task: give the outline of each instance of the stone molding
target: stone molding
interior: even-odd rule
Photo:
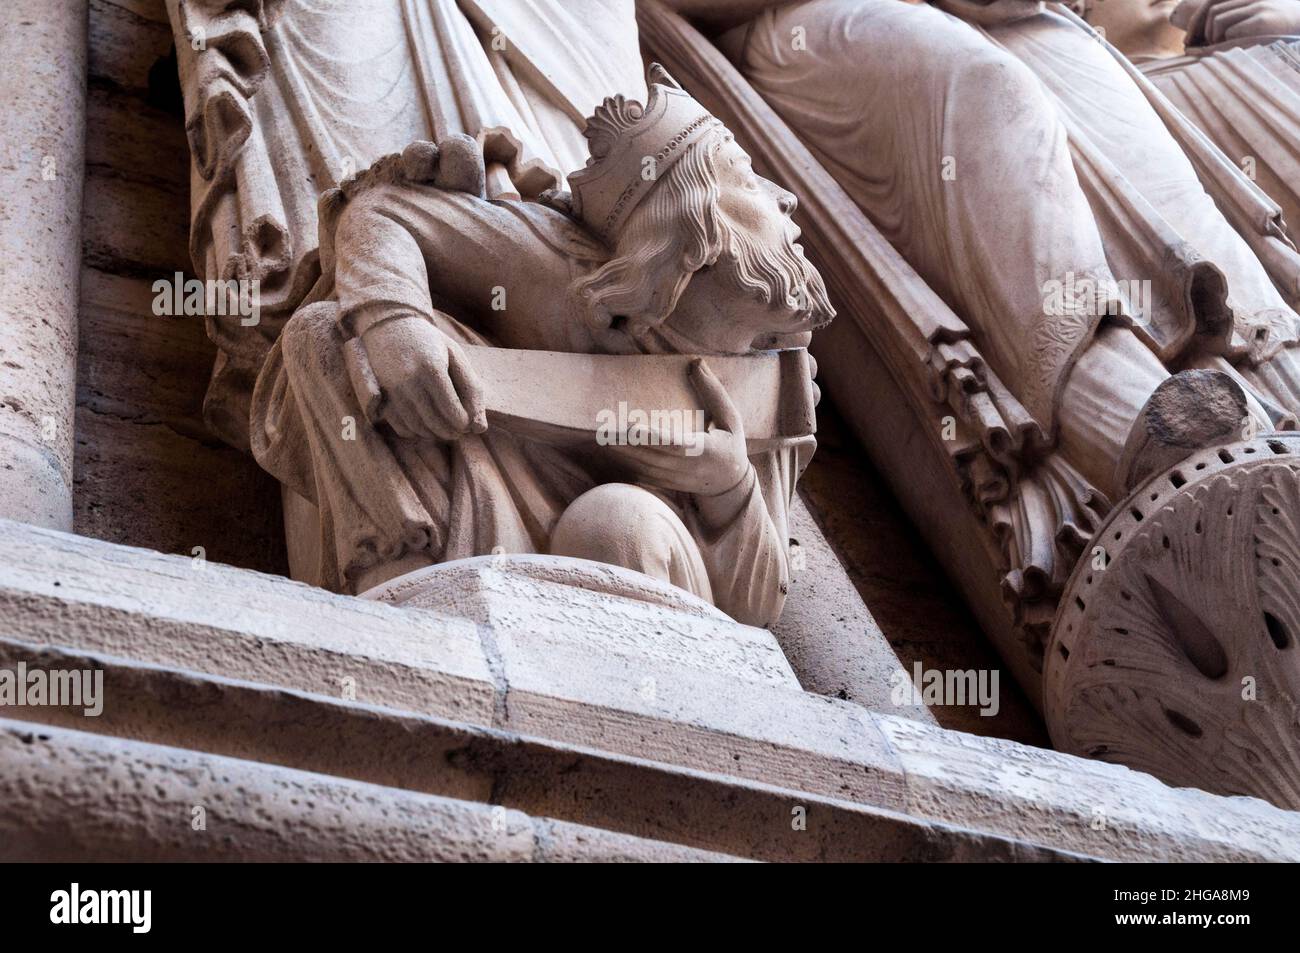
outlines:
[[[425,610],[408,610],[337,595],[271,576],[99,542],[5,521],[0,533],[14,558],[0,569],[0,616],[6,620],[2,665],[100,666],[120,687],[99,719],[52,708],[7,708],[5,715],[362,781],[469,800],[497,800],[531,814],[750,857],[815,859],[829,843],[845,857],[1045,858],[1084,855],[1114,860],[1300,860],[1300,817],[1260,801],[1174,788],[1124,767],[946,730],[785,687],[740,682],[699,669],[619,663],[583,669],[543,665],[467,623]],[[805,841],[790,838],[792,809],[801,806],[825,825]],[[356,671],[355,699],[340,698],[337,677],[344,664]],[[905,849],[887,845],[906,831]]]

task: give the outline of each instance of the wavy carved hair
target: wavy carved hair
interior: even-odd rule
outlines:
[[[687,151],[672,167],[629,218],[617,239],[614,257],[591,274],[577,280],[572,289],[588,322],[597,330],[609,328],[618,315],[627,318],[627,330],[636,338],[660,324],[671,314],[694,272],[716,263],[728,240],[717,205],[721,193],[713,155],[730,137],[730,133],[720,129]]]

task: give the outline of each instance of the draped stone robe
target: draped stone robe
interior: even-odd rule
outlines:
[[[1282,216],[1293,238],[1300,227],[1300,39],[1286,38],[1227,45],[1172,58],[1147,60],[1139,64],[1144,74],[1182,112],[1197,124],[1234,162],[1249,169],[1251,178],[1282,208]]]
[[[1128,492],[1117,466],[1140,408],[1171,371],[1208,367],[1233,375],[1248,393],[1249,426],[1291,427],[1300,412],[1300,256],[1282,228],[1280,209],[1133,67],[1068,10],[1023,0],[932,0],[807,0],[775,6],[718,38],[718,45],[916,272],[970,330],[969,344],[1020,406],[1005,418],[1044,436],[1005,473],[977,454],[966,477],[1004,555],[1004,590],[1027,630],[1047,631],[1060,589],[1103,514]],[[1080,290],[1052,303],[1051,287]],[[948,369],[969,374],[964,362]]]
[[[520,223],[541,213],[525,202],[564,182],[587,158],[583,121],[607,95],[647,98],[631,0],[167,0],[177,38],[192,158],[192,258],[203,276],[261,281],[262,324],[247,328],[236,317],[209,319],[209,333],[220,349],[204,410],[210,426],[230,442],[249,449],[289,490],[290,519],[319,526],[320,543],[307,573],[316,584],[351,592],[370,567],[414,553],[439,561],[492,552],[542,552],[563,507],[601,479],[558,450],[497,431],[444,445],[396,441],[368,426],[341,364],[343,343],[332,267],[322,273],[316,199],[344,179],[412,142],[465,133],[481,142],[487,163],[488,198],[518,211]],[[664,514],[682,557],[671,580],[757,625],[774,621],[784,600],[786,511],[795,480],[811,453],[812,440],[759,454],[744,517],[719,535],[695,526],[688,502],[665,495]],[[411,306],[457,342],[492,344],[465,316],[432,309],[428,287],[410,288]],[[542,231],[532,236],[531,251],[559,256],[576,268],[605,251]],[[454,223],[426,217],[407,223],[427,238]],[[342,418],[358,420],[357,441],[341,439]],[[582,349],[582,342],[556,338],[553,349]],[[366,493],[366,485],[389,487],[384,494]]]
[[[721,41],[757,90],[798,133],[905,258],[975,331],[982,354],[1046,431],[1056,432],[1064,383],[1113,300],[1115,314],[1167,366],[1195,353],[1233,359],[1261,397],[1285,411],[1300,411],[1300,379],[1290,350],[1300,337],[1296,311],[1300,258],[1277,226],[1277,206],[1232,169],[1217,170],[1212,146],[1200,150],[1176,109],[1162,115],[1147,88],[1080,22],[1032,3],[994,3],[1002,20],[973,4],[944,4],[983,23],[977,26],[934,6],[889,0],[813,0],[769,9]],[[1102,307],[1045,308],[1045,287],[1054,284],[1099,287]],[[1275,358],[1286,366],[1280,375],[1267,365]],[[1125,289],[1150,289],[1141,301]]]
[[[565,176],[585,163],[584,119],[604,97],[618,93],[643,102],[646,91],[631,0],[174,0],[167,0],[179,55],[192,160],[191,256],[200,277],[259,281],[261,324],[245,327],[237,315],[208,318],[208,332],[220,349],[204,412],[213,431],[237,446],[248,448],[248,401],[257,372],[280,329],[319,277],[316,211],[317,197],[349,175],[418,139],[435,140],[461,132],[482,141],[489,160],[489,195],[531,197],[550,187],[564,187]]]
[[[318,510],[320,546],[310,582],[352,593],[368,570],[415,556],[430,564],[490,553],[549,553],[552,533],[565,508],[586,491],[620,479],[593,443],[573,452],[494,427],[449,443],[431,439],[403,440],[367,422],[344,359],[349,319],[376,302],[399,320],[427,320],[458,344],[588,353],[610,351],[583,321],[569,291],[572,281],[607,260],[610,252],[564,215],[540,204],[511,199],[488,200],[413,183],[383,183],[350,198],[337,220],[324,216],[322,244],[331,251],[324,278],[331,285],[327,299],[299,309],[271,350],[253,397],[252,446],[259,464]],[[788,582],[788,510],[796,482],[816,443],[810,436],[781,440],[753,451],[744,502],[725,527],[710,527],[701,520],[690,495],[642,487],[660,500],[631,534],[638,542],[628,565],[693,592],[744,623],[767,626],[779,618]],[[471,271],[500,288],[512,306],[492,319],[490,288],[467,276]],[[536,383],[538,401],[566,381],[540,378]],[[669,350],[653,334],[639,345],[648,354]]]

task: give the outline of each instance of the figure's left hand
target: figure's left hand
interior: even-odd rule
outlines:
[[[1196,12],[1188,27],[1189,39],[1204,45],[1211,45],[1228,41],[1260,36],[1300,34],[1300,0],[1208,0]]]
[[[702,357],[693,362],[689,369],[690,380],[712,425],[695,435],[690,443],[665,444],[652,435],[652,444],[643,446],[611,446],[606,448],[626,460],[641,481],[664,490],[690,493],[707,497],[719,496],[737,488],[748,474],[751,467],[748,457],[742,419],[722,384]]]
[[[452,133],[435,143],[425,140],[417,140],[409,144],[401,154],[401,172],[409,182],[430,183],[443,190],[467,193],[481,198],[486,197],[486,164],[482,144],[475,138],[462,133]]]

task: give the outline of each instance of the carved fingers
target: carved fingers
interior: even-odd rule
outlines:
[[[446,136],[437,143],[421,140],[410,143],[400,155],[401,174],[407,181],[430,183],[441,189],[468,193],[480,197],[486,197],[486,164],[481,144],[474,138],[462,132]]]
[[[1278,35],[1294,36],[1300,33],[1300,2],[1296,0],[1258,0],[1250,9],[1250,15],[1225,27],[1225,39],[1231,40],[1249,37],[1260,37]]]
[[[1209,43],[1223,42],[1225,36],[1225,31],[1231,26],[1250,16],[1250,9],[1256,0],[1211,0],[1206,9],[1204,32]]]
[[[438,161],[433,183],[440,189],[465,192],[480,197],[486,197],[486,169],[482,148],[475,138],[463,134],[453,134],[438,142]]]
[[[470,431],[474,433],[484,433],[488,427],[484,391],[466,355],[459,345],[452,343],[449,348],[448,376],[467,418]]]
[[[714,427],[727,431],[743,440],[744,434],[741,416],[721,382],[703,358],[697,358],[690,366],[689,374],[691,382],[704,407],[706,414],[710,419]]]
[[[455,440],[472,433],[486,432],[487,424],[481,389],[466,356],[456,343],[447,340],[442,351],[429,353],[415,385],[406,389],[408,406],[417,413],[422,426],[415,435],[447,441]]]
[[[640,481],[663,490],[689,493],[710,497],[728,493],[744,481],[750,469],[741,416],[721,382],[703,359],[696,359],[689,368],[690,380],[703,406],[704,417],[712,424],[706,428],[704,420],[680,433],[666,433],[654,428],[643,427],[624,444],[607,448],[636,474]]]
[[[413,182],[432,182],[437,174],[439,152],[438,148],[433,142],[418,140],[409,144],[401,154],[402,171],[405,178]]]
[[[469,434],[485,432],[488,425],[483,391],[462,348],[423,318],[414,316],[408,319],[386,321],[371,328],[363,338],[368,360],[384,398],[382,418],[399,438],[453,441]]]
[[[1209,0],[1200,9],[1189,27],[1189,34],[1200,36],[1207,45],[1249,37],[1292,33],[1300,28],[1300,3],[1295,0]],[[1199,31],[1194,30],[1199,25]]]

